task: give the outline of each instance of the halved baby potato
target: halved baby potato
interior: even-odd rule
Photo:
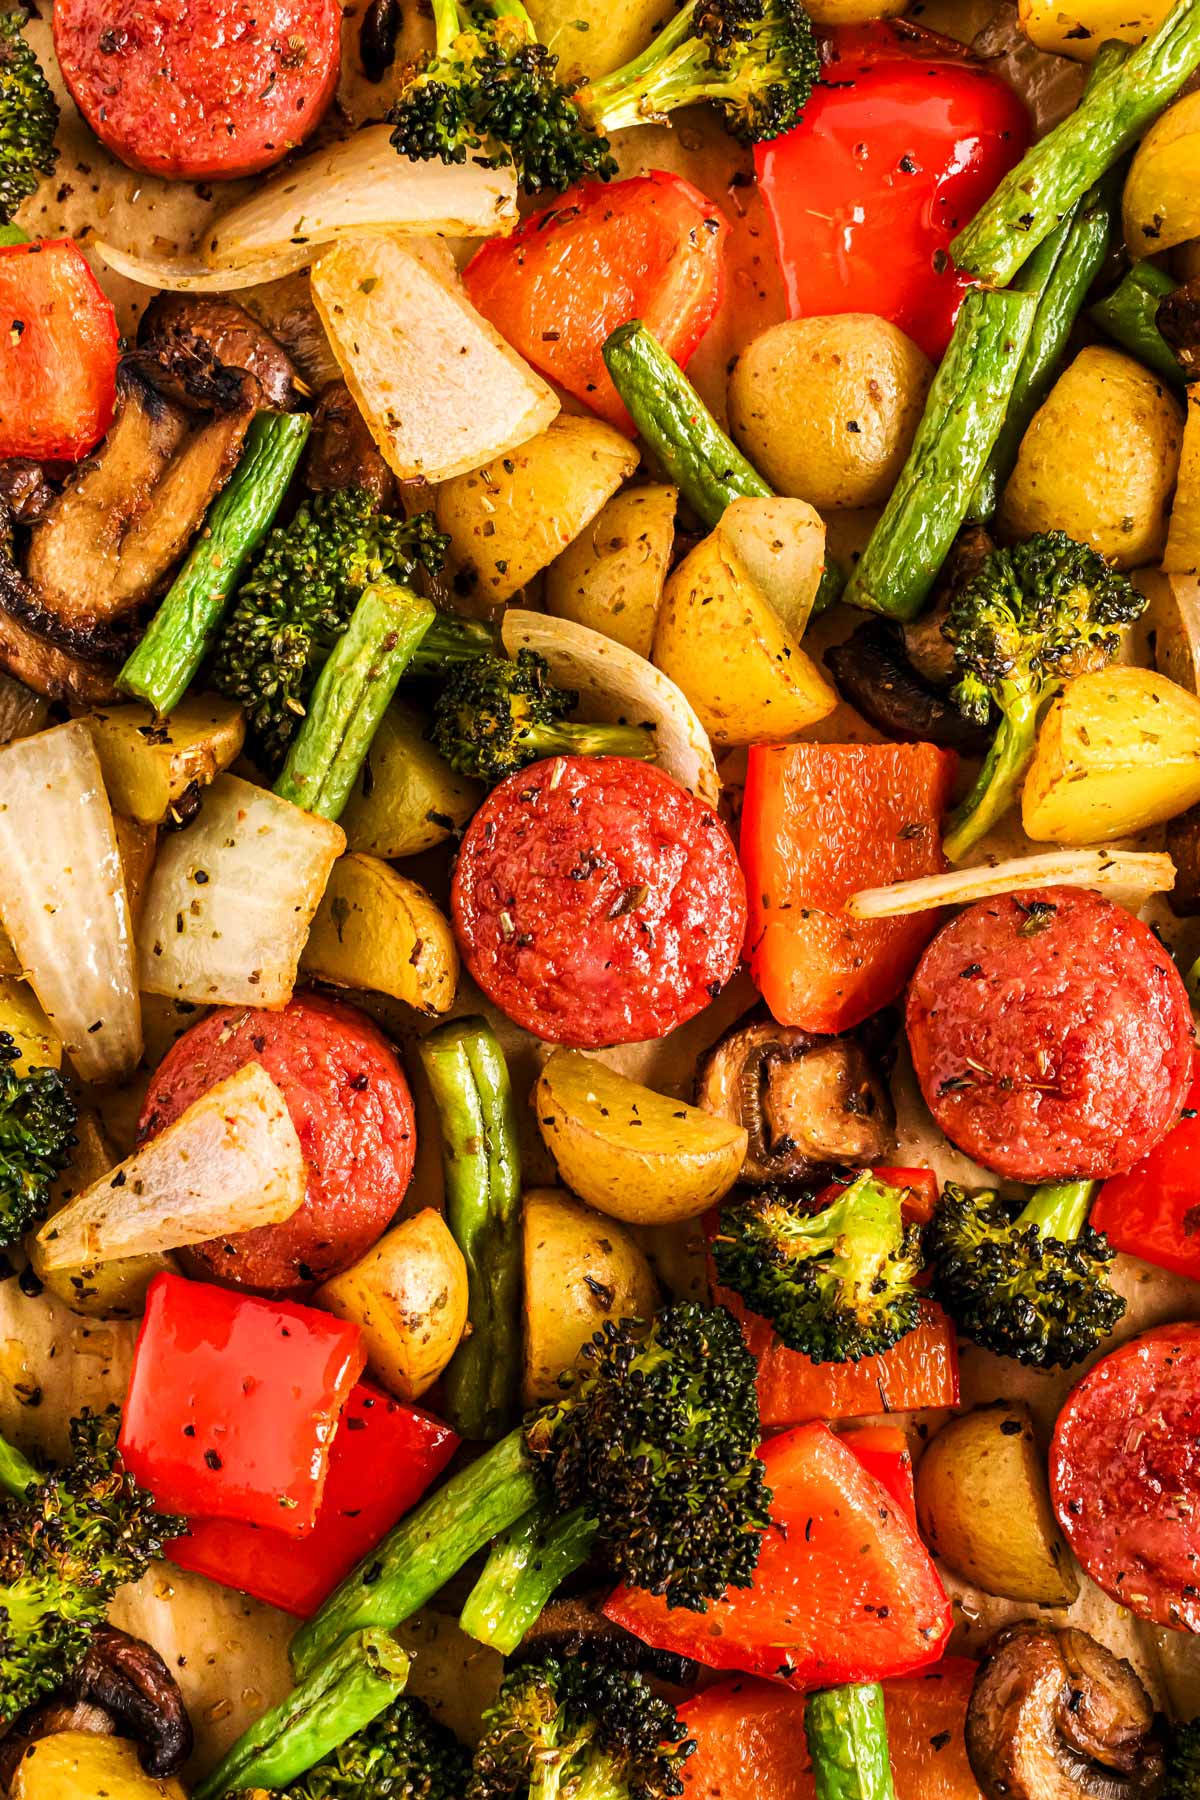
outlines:
[[[131,1740],[67,1729],[33,1741],[16,1766],[11,1785],[11,1800],[127,1800],[186,1800],[185,1788],[177,1781],[152,1778],[142,1770],[137,1745]]]
[[[370,1372],[396,1397],[407,1402],[417,1398],[436,1381],[452,1358],[468,1322],[468,1287],[466,1265],[461,1251],[440,1213],[428,1207],[395,1226],[353,1265],[324,1284],[315,1295],[316,1304],[361,1327]]]
[[[546,574],[545,599],[547,612],[595,630],[648,659],[674,542],[678,490],[668,484],[647,484],[618,491],[550,567]]]
[[[394,700],[382,719],[340,819],[349,850],[391,860],[418,854],[447,840],[468,821],[479,804],[483,792],[476,783],[454,773],[425,737],[425,726],[420,714],[403,702]]]
[[[157,720],[151,708],[133,703],[102,708],[84,715],[99,757],[112,809],[146,825],[159,825],[188,803],[190,792],[204,787],[234,762],[242,747],[245,734],[244,714],[238,705],[213,695],[186,696],[167,718]]]
[[[376,857],[351,852],[336,861],[300,960],[304,972],[337,985],[386,994],[426,1013],[444,1013],[453,1004],[460,964],[450,924],[424,889]]]
[[[522,1215],[525,1310],[524,1400],[529,1406],[557,1395],[559,1374],[573,1366],[582,1348],[608,1319],[651,1318],[658,1304],[658,1287],[647,1258],[626,1230],[558,1189],[534,1189],[525,1194]]]
[[[1200,235],[1200,184],[1196,180],[1197,160],[1200,155],[1200,93],[1193,92],[1176,101],[1148,130],[1133,157],[1121,199],[1125,240],[1131,259],[1151,257]]]

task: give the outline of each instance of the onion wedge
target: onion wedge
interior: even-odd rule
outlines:
[[[230,292],[254,287],[295,273],[311,264],[315,253],[313,246],[299,245],[252,263],[239,263],[215,268],[196,254],[162,255],[140,255],[101,240],[94,240],[91,246],[115,272],[142,286],[176,292]]]
[[[142,991],[203,1003],[282,1008],[291,997],[301,951],[334,862],[346,844],[341,828],[237,777],[222,775],[208,788],[199,818],[184,831],[168,836],[159,853],[146,899],[138,937]]]
[[[134,972],[133,933],[117,836],[97,754],[87,725],[80,719],[0,747],[0,915],[18,961],[80,1077],[87,1082],[117,1082],[131,1075],[142,1049],[140,1007]]]
[[[280,1091],[260,1063],[250,1062],[200,1096],[175,1121],[45,1222],[36,1236],[41,1263],[48,1270],[94,1265],[154,1254],[279,1222],[291,1216],[305,1200],[307,1169],[297,1132]]]
[[[1175,884],[1176,868],[1168,854],[1098,850],[1077,850],[1029,856],[955,870],[946,873],[858,891],[847,900],[844,910],[858,918],[885,918],[953,905],[964,905],[999,894],[1052,885],[1082,887],[1102,891],[1134,911],[1155,894],[1169,891]]]
[[[655,732],[656,759],[660,767],[701,800],[714,807],[720,798],[721,784],[710,740],[690,703],[674,682],[631,649],[578,622],[513,608],[503,616],[501,636],[507,653],[513,657],[526,647],[544,658],[557,685],[579,691],[581,715],[589,721],[647,726]]]

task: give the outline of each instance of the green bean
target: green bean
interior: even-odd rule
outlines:
[[[805,1731],[812,1763],[817,1800],[895,1800],[882,1689],[878,1683],[844,1685],[810,1694],[805,1711]]]
[[[553,1506],[544,1503],[532,1509],[493,1542],[486,1564],[465,1603],[460,1620],[462,1631],[506,1656],[516,1649],[560,1584],[587,1560],[596,1539],[595,1525],[581,1509],[561,1516]]]
[[[1157,327],[1157,311],[1162,300],[1177,290],[1176,282],[1154,264],[1144,261],[1135,265],[1118,287],[1104,299],[1089,309],[1088,317],[1134,357],[1181,391],[1186,387],[1186,375],[1174,352]]]

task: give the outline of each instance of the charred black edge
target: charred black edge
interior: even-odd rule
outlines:
[[[42,602],[5,552],[0,552],[0,606],[19,623],[49,645],[105,673],[124,660],[137,634],[136,630],[119,631],[107,626],[69,623]]]
[[[366,78],[376,84],[382,82],[395,60],[397,40],[401,23],[401,8],[398,0],[370,0],[361,24],[359,38],[360,61]]]

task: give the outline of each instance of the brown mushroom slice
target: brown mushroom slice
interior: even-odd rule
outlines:
[[[1193,279],[1179,287],[1161,301],[1156,311],[1156,323],[1160,333],[1176,356],[1188,382],[1200,378],[1200,279]]]
[[[38,462],[19,457],[0,462],[0,498],[6,505],[13,521],[23,524],[32,524],[44,516],[56,498],[56,490],[46,481],[42,465]]]
[[[763,1009],[744,1018],[711,1048],[697,1068],[696,1104],[747,1128],[750,1144],[740,1177],[744,1182],[800,1181],[837,1165],[862,1166],[886,1160],[894,1141],[895,1115],[887,1085],[857,1037],[818,1036],[775,1022]]]
[[[1167,896],[1169,906],[1177,918],[1200,916],[1200,805],[1195,805],[1169,822],[1166,831],[1165,848],[1176,866],[1176,879],[1174,887]]]
[[[307,453],[306,478],[308,486],[315,491],[329,491],[354,486],[365,488],[373,497],[377,510],[388,512],[395,509],[397,498],[397,481],[379,450],[345,382],[335,381],[323,386],[314,415],[313,428]]]
[[[953,594],[978,572],[984,560],[996,547],[984,526],[972,525],[961,530],[943,568],[929,609],[920,617],[903,625],[901,629],[905,655],[918,676],[935,687],[947,687],[954,679],[954,651],[941,631]]]
[[[601,1609],[610,1591],[608,1587],[576,1596],[550,1600],[516,1649],[506,1660],[509,1668],[550,1654],[568,1660],[585,1654],[610,1667],[642,1671],[670,1684],[685,1687],[695,1684],[699,1668],[693,1658],[647,1645],[623,1627],[608,1620]]]
[[[220,365],[247,372],[257,378],[265,405],[277,410],[296,410],[307,390],[300,385],[295,367],[285,348],[238,303],[224,296],[165,292],[157,295],[144,312],[138,330],[138,345],[153,352],[165,351],[169,355],[203,346]]]
[[[972,1771],[988,1800],[1143,1800],[1155,1795],[1163,1778],[1163,1752],[1151,1700],[1133,1668],[1084,1632],[1028,1620],[1004,1628],[992,1639],[977,1672],[966,1719],[966,1744]]]
[[[51,641],[45,630],[54,626],[7,554],[0,552],[0,666],[41,696],[88,706],[110,704],[117,698],[115,686],[116,662],[108,660],[93,636],[81,628],[74,642]]]
[[[970,753],[981,753],[986,747],[990,733],[967,719],[944,691],[927,682],[906,659],[901,642],[886,621],[870,619],[858,627],[845,642],[827,648],[823,656],[842,697],[872,724],[892,738],[905,742],[925,742]]]

